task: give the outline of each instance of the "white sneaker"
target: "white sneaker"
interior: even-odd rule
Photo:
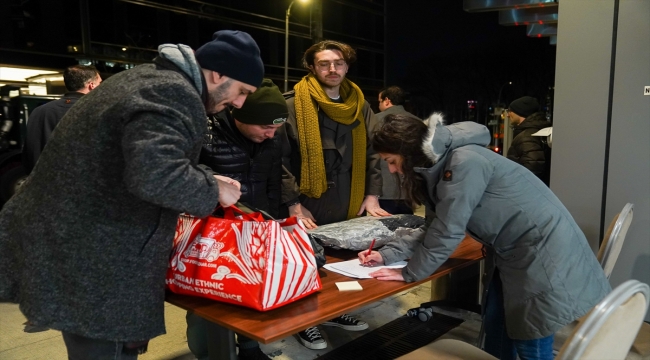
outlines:
[[[316,327],[310,327],[305,330],[298,333],[298,336],[302,344],[306,347],[310,349],[316,350],[325,349],[327,346],[327,342],[323,338],[320,333],[319,329]]]

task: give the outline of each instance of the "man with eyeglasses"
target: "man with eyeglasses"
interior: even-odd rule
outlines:
[[[356,60],[356,53],[348,44],[326,40],[315,44],[306,50],[302,60],[303,66],[310,71],[294,88],[293,92],[286,95],[289,114],[285,128],[289,141],[289,147],[285,152],[283,163],[293,176],[283,179],[283,202],[288,208],[289,214],[301,218],[308,229],[356,217],[366,212],[374,217],[390,215],[380,207],[378,199],[382,189],[382,181],[378,155],[371,149],[370,140],[376,125],[376,118],[359,87],[346,77],[350,64]],[[322,324],[354,331],[367,329],[369,325],[346,314]],[[315,326],[299,333],[300,340],[307,348],[322,349],[328,346]]]

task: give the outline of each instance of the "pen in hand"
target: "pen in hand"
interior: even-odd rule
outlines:
[[[369,256],[371,253],[375,243],[376,239],[373,239],[371,243],[367,253],[366,256]],[[369,262],[364,262],[364,263],[363,265],[369,264],[367,263]]]
[[[370,255],[375,243],[376,239],[373,239],[370,245],[369,249],[367,253],[367,257],[368,256]]]

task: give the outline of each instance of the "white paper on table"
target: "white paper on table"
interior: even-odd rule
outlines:
[[[322,267],[329,270],[349,277],[356,278],[373,278],[368,274],[383,268],[403,268],[407,263],[406,261],[402,261],[394,263],[390,265],[378,266],[368,267],[370,266],[364,266],[360,263],[358,259],[354,259],[348,261],[332,263],[333,264],[326,264]]]

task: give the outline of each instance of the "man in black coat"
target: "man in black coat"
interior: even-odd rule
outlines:
[[[277,86],[269,79],[265,79],[259,89],[247,99],[243,107],[239,109],[226,110],[210,118],[208,124],[209,129],[200,156],[199,163],[209,166],[215,172],[239,181],[241,185],[241,201],[267,212],[274,217],[278,217],[281,193],[282,163],[282,142],[280,133],[276,132],[287,120],[287,104]]]
[[[241,196],[237,182],[217,175],[198,161],[207,125],[207,114],[214,114],[229,106],[240,107],[262,82],[264,69],[258,46],[249,34],[238,31],[221,30],[215,33],[212,40],[196,50],[181,44],[159,45],[158,55],[151,64],[144,64],[111,76],[96,89],[81,98],[64,116],[27,180],[0,211],[0,301],[19,303],[24,316],[35,324],[61,331],[70,360],[111,359],[132,360],[145,351],[149,340],[165,332],[164,310],[165,280],[178,217],[183,212],[200,217],[210,215],[219,203],[225,206],[233,205]]]
[[[241,194],[240,201],[267,212],[274,217],[278,216],[281,194],[282,166],[282,134],[276,132],[286,121],[288,113],[286,101],[276,85],[269,79],[265,79],[255,93],[249,96],[242,107],[224,111],[210,118],[209,127],[198,163],[209,166],[216,173],[237,180],[241,185]],[[207,337],[206,320],[189,311],[186,317],[188,326],[187,331],[188,346],[197,359],[209,359],[208,341],[215,341]],[[239,350],[239,359],[269,359],[261,351],[256,341],[237,334]]]
[[[65,69],[63,74],[65,86],[68,92],[61,98],[37,107],[28,117],[25,143],[23,148],[22,157],[22,163],[27,175],[31,172],[48,140],[52,132],[66,112],[84,95],[90,92],[102,82],[102,78],[94,66],[73,65]]]
[[[531,135],[540,130],[551,126],[550,122],[547,121],[544,113],[539,111],[539,104],[536,98],[525,96],[515,100],[509,105],[508,114],[513,131],[513,140],[508,150],[507,158],[520,164],[532,172],[548,186],[550,174],[550,148],[543,141],[545,137],[535,136]]]

